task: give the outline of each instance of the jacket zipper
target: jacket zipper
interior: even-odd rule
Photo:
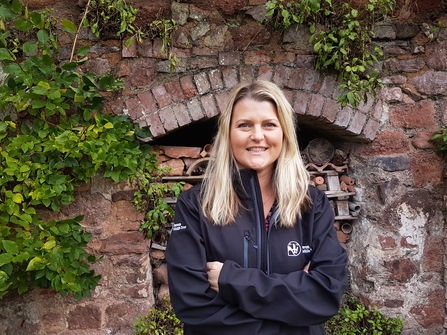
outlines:
[[[257,268],[262,270],[264,271],[267,269],[262,269],[263,243],[262,245],[263,230],[261,229],[264,224],[263,220],[261,220],[260,211],[260,207],[258,201],[258,196],[256,191],[255,180],[254,178],[250,178],[251,194],[252,192],[253,197],[255,218],[257,233],[257,242],[258,248],[260,245],[260,249],[257,250]]]
[[[244,234],[244,268],[248,268],[249,262],[249,242],[251,242],[251,243],[255,249],[258,249],[258,245],[251,239],[249,231],[245,231]]]
[[[279,211],[275,210],[272,215],[269,222],[269,227],[267,235],[266,250],[267,248],[267,272],[265,272],[269,275],[271,272],[270,254],[270,250],[269,243],[270,235],[272,228],[273,224],[275,221]]]

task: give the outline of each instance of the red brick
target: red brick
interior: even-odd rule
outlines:
[[[279,51],[275,51],[274,56],[274,63],[291,63],[291,64],[295,63],[295,61],[296,57],[294,53],[285,51],[281,51],[277,50]]]
[[[354,112],[353,108],[346,106],[341,109],[337,115],[334,124],[335,124],[341,127],[347,127],[351,119],[352,115]]]
[[[260,66],[258,71],[258,75],[257,79],[260,80],[262,80],[271,81],[273,74],[273,70],[270,66],[264,65],[262,66]]]
[[[167,59],[167,56],[161,53],[162,44],[162,40],[159,38],[155,38],[153,41],[153,53],[152,57],[154,58],[163,59]]]
[[[407,154],[411,152],[411,148],[410,143],[408,139],[402,132],[398,131],[389,131],[387,132],[383,132],[377,135],[375,139],[372,143],[365,145],[360,148],[360,155],[364,157],[385,156],[389,155],[402,154]]]
[[[151,91],[144,91],[146,92],[139,93],[138,96],[139,99],[144,111],[144,113],[148,114],[153,113],[157,111],[157,107]]]
[[[292,70],[288,67],[280,65],[278,65],[277,67],[276,65],[275,72],[273,78],[273,82],[279,86],[281,88],[285,86],[289,78],[289,76]]]
[[[219,110],[220,110],[220,112],[224,111],[227,106],[228,102],[228,97],[229,93],[227,92],[222,92],[215,95],[215,96]]]
[[[231,68],[226,68],[222,70],[223,78],[225,85],[226,88],[231,88],[235,86],[239,83],[238,80],[237,75],[237,71],[235,68],[229,67]]]
[[[141,86],[145,86],[151,84],[155,77],[155,62],[153,59],[139,58],[133,59],[125,59],[121,62],[119,66],[118,77],[124,77],[124,81],[127,87],[131,86],[136,87]]]
[[[171,81],[173,82],[169,82],[164,85],[169,96],[171,100],[175,103],[176,103],[185,99],[185,97],[179,81]]]
[[[296,67],[302,68],[313,69],[314,69],[315,65],[316,57],[312,55],[302,55],[298,54],[296,57],[295,63]]]
[[[396,242],[394,238],[390,236],[379,236],[379,241],[382,248],[383,249],[393,249],[397,247],[397,246]]]
[[[182,49],[173,47],[172,52],[173,56],[175,56],[179,58],[190,58],[191,56],[191,50],[189,49]]]
[[[418,102],[414,104],[402,104],[392,108],[390,108],[390,121],[391,125],[397,128],[429,128],[435,126],[435,119],[434,121],[435,111],[434,104],[432,100],[423,100],[425,101]]]
[[[219,111],[215,102],[214,97],[212,94],[208,94],[210,95],[205,95],[201,97],[201,99],[202,105],[205,111],[206,116],[210,118],[219,114]]]
[[[167,132],[165,130],[163,127],[163,124],[161,123],[160,116],[157,114],[153,114],[146,117],[146,122],[149,127],[150,125],[150,128],[149,128],[152,134],[152,136],[157,137],[158,135],[162,135]]]
[[[308,94],[300,91],[296,91],[293,108],[296,114],[305,114],[307,105],[308,104],[309,96]]]
[[[217,58],[204,56],[202,57],[198,57],[190,58],[188,61],[188,68],[191,69],[197,69],[214,68],[218,67],[218,62]]]
[[[326,76],[323,81],[321,88],[320,87],[319,93],[325,96],[326,97],[333,97],[333,95],[335,91],[339,84],[338,83],[335,77],[331,76]]]
[[[138,42],[137,47],[138,54],[142,57],[149,57],[149,58],[153,56],[153,47],[152,40],[150,39],[144,39],[140,42]]]
[[[162,85],[158,85],[160,86],[157,86],[152,89],[152,92],[158,104],[159,108],[162,108],[167,106],[171,104],[172,102],[169,97],[166,91],[166,88]]]
[[[167,167],[171,169],[171,171],[162,173],[165,176],[178,176],[183,174],[184,168],[184,164],[182,160],[180,159],[171,159],[167,161],[161,164],[160,163],[161,167]]]
[[[313,91],[318,88],[319,78],[319,73],[313,70],[305,69],[304,70],[303,82],[302,89],[305,90]]]
[[[306,115],[316,116],[317,117],[321,115],[322,110],[324,102],[324,98],[322,95],[318,94],[313,94],[310,96],[310,100],[308,109],[306,113]]]
[[[294,92],[290,90],[283,90],[283,93],[287,100],[290,104],[291,106],[293,103]]]
[[[135,120],[143,116],[143,109],[141,105],[139,100],[136,98],[129,98],[131,99],[127,99],[125,103],[128,110],[129,115],[132,120]]]
[[[244,52],[244,58],[245,64],[250,65],[268,64],[272,62],[272,54],[267,50],[253,50],[249,51]]]
[[[378,120],[380,120],[382,116],[383,112],[383,104],[382,100],[378,99],[377,101],[376,99],[376,103],[374,107],[371,112],[371,116],[377,119]]]
[[[159,111],[159,116],[164,128],[166,131],[170,131],[175,129],[178,128],[178,124],[173,110],[170,106],[166,108]]]
[[[127,39],[124,39],[122,43],[122,57],[125,58],[133,58],[137,56],[137,43],[135,38],[134,38],[129,46],[126,46]]]
[[[354,115],[350,124],[347,130],[350,131],[355,134],[360,134],[365,124],[367,117],[367,115],[358,111],[354,113]]]
[[[192,76],[186,76],[181,78],[180,79],[180,84],[182,88],[185,98],[188,99],[193,97],[198,94],[198,92],[194,82]]]
[[[238,52],[220,52],[219,55],[219,65],[224,66],[230,66],[239,65],[240,63],[240,53]]]
[[[164,154],[170,157],[171,158],[179,158],[183,157],[194,158],[201,158],[200,154],[202,150],[200,147],[196,147],[174,146],[165,146],[161,145],[159,149],[163,150]]]
[[[224,82],[223,84],[222,74],[220,70],[218,69],[213,69],[208,73],[208,77],[211,85],[211,89],[214,90],[219,90],[224,88]]]
[[[261,5],[266,3],[268,1],[266,0],[249,0],[249,4],[250,6],[257,5]]]
[[[201,105],[198,99],[196,98],[194,98],[187,102],[187,107],[189,111],[189,113],[194,121],[200,120],[201,119],[205,116],[202,109]]]
[[[249,83],[253,82],[255,77],[253,67],[249,66],[243,66],[239,68],[240,76],[240,82],[245,82]]]
[[[188,113],[188,111],[185,105],[183,104],[172,105],[172,109],[176,117],[179,126],[183,126],[190,123],[191,121],[191,119]]]
[[[204,47],[201,47],[197,48],[193,48],[192,51],[194,55],[203,56],[218,56],[219,53],[218,50],[210,48]]]
[[[415,186],[422,187],[430,185],[435,186],[443,184],[443,176],[444,162],[441,157],[434,153],[414,153],[410,155],[410,162],[411,166],[410,170],[413,176],[414,180]]]
[[[442,100],[440,103],[439,107],[442,114],[442,124],[447,124],[447,100]]]
[[[304,79],[304,70],[302,69],[295,69],[291,72],[290,77],[289,81],[288,79],[287,87],[294,89],[301,89],[303,85]]]
[[[199,94],[202,94],[200,95],[207,93],[211,90],[211,86],[205,72],[204,72],[194,75],[194,80]]]
[[[327,99],[324,107],[322,113],[322,117],[328,121],[332,123],[334,121],[337,114],[340,108],[340,104],[336,102],[337,101],[331,99]]]
[[[138,232],[132,231],[134,232],[125,232],[112,235],[102,240],[100,246],[99,251],[103,252],[107,252],[115,254],[140,253],[145,253],[149,251],[150,241],[144,237],[144,233]]]
[[[362,136],[367,139],[372,141],[373,140],[374,140],[380,127],[380,123],[377,121],[371,118],[367,121],[367,122],[363,131]]]

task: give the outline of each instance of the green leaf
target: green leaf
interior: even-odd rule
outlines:
[[[31,271],[43,269],[45,266],[43,263],[43,262],[42,258],[38,257],[34,257],[29,263],[26,269],[26,271]]]
[[[17,243],[11,240],[3,240],[2,242],[3,246],[6,251],[7,252],[11,254],[17,254],[18,252],[18,248]]]
[[[55,240],[51,240],[47,242],[46,242],[42,248],[47,250],[52,249],[56,246],[56,242]]]
[[[33,12],[32,14],[31,12],[30,19],[31,21],[36,27],[41,28],[42,28],[43,22],[42,14],[37,12]]]
[[[64,19],[65,20],[61,20],[61,22],[65,30],[70,33],[77,33],[77,28],[75,24],[72,21]]]
[[[13,257],[11,254],[7,253],[4,253],[0,254],[0,266],[2,266],[11,262],[12,261],[12,257]]]
[[[33,28],[33,24],[29,21],[23,18],[20,18],[15,21],[14,25],[17,29],[25,32],[30,30]]]
[[[11,54],[8,50],[4,48],[0,48],[0,60],[14,60],[14,59]]]
[[[80,57],[82,57],[86,56],[86,55],[90,49],[90,46],[82,46],[84,47],[80,47],[77,51],[76,55]]]
[[[37,33],[37,37],[39,41],[40,42],[44,44],[48,43],[49,39],[49,35],[48,35],[47,31],[43,30],[39,30]]]
[[[23,45],[23,50],[25,53],[29,53],[31,54],[36,52],[38,47],[37,43],[33,42],[25,42]]]

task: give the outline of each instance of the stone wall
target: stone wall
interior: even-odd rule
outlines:
[[[447,122],[447,36],[442,32],[439,43],[431,40],[420,13],[418,23],[391,21],[376,26],[376,43],[383,45],[387,59],[377,65],[386,87],[375,99],[371,97],[357,109],[336,104],[338,94],[336,76],[312,70],[316,59],[308,42],[308,27],[294,27],[284,33],[268,31],[258,20],[263,20],[265,0],[211,1],[192,0],[179,2],[166,0],[138,1],[133,5],[140,9],[138,24],[143,25],[155,19],[160,12],[173,17],[180,24],[174,36],[173,53],[180,59],[174,73],[169,73],[169,62],[160,52],[161,40],[148,40],[125,47],[123,41],[97,39],[86,31],[81,34],[80,45],[91,45],[90,58],[83,70],[100,74],[109,71],[124,79],[126,87],[122,94],[107,96],[106,110],[111,113],[126,114],[134,121],[151,127],[153,137],[144,140],[152,141],[175,135],[176,130],[220,114],[229,90],[238,83],[259,78],[271,80],[282,87],[299,117],[300,128],[323,135],[350,153],[348,174],[356,179],[356,203],[361,204],[362,210],[347,245],[350,258],[351,290],[369,305],[376,305],[389,316],[399,316],[405,319],[405,334],[444,334],[445,315],[444,160],[437,156],[427,139]],[[76,202],[57,213],[44,213],[49,217],[64,218],[84,214],[86,228],[94,234],[88,248],[93,254],[105,256],[94,268],[104,276],[92,297],[75,304],[73,297],[61,297],[53,291],[37,289],[20,297],[11,294],[0,301],[0,332],[6,334],[77,334],[133,334],[132,323],[154,305],[159,284],[165,280],[159,267],[153,275],[152,266],[162,264],[163,256],[137,229],[144,214],[136,212],[131,203],[132,191],[128,185],[115,185],[95,176],[91,186],[79,187]],[[84,2],[46,0],[29,2],[32,9],[55,7],[55,16],[78,22]],[[71,41],[63,34],[60,58],[68,59],[71,48]]]

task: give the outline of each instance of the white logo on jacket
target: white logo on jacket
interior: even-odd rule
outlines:
[[[295,241],[292,241],[288,243],[287,248],[288,256],[297,256],[301,254],[301,247],[299,243]]]

